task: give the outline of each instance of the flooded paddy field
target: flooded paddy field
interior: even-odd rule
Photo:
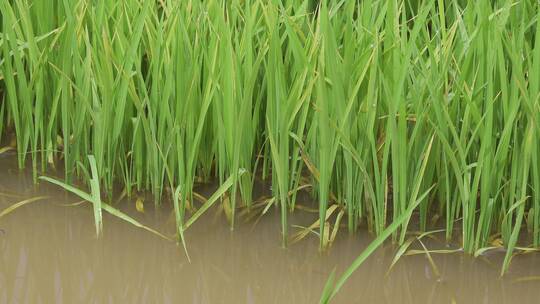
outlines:
[[[87,203],[66,207],[80,200],[55,186],[42,182],[35,186],[29,173],[17,170],[12,158],[3,157],[1,161],[0,190],[0,211],[25,198],[44,196],[48,198],[21,207],[0,219],[0,303],[276,303],[317,303],[327,278],[334,269],[340,274],[374,238],[365,231],[350,236],[343,228],[328,252],[319,253],[317,236],[310,235],[284,249],[280,245],[279,212],[272,210],[257,222],[239,220],[234,231],[230,230],[226,218],[215,208],[206,214],[185,233],[190,262],[181,247],[111,216],[104,215],[104,233],[102,239],[96,239],[91,205]],[[501,279],[499,274],[504,252],[494,252],[475,258],[460,253],[448,254],[432,254],[436,269],[423,254],[405,256],[388,272],[397,248],[389,243],[374,253],[353,275],[334,299],[335,303],[516,303],[536,303],[540,286],[540,255],[535,253],[519,255],[513,259],[509,272]],[[174,216],[166,203],[156,210],[151,202],[144,203],[145,213],[136,211],[134,200],[125,199],[116,206],[148,226],[170,236],[174,234]],[[291,225],[307,226],[316,220],[316,214],[296,212]],[[445,246],[435,238],[426,242],[430,247]]]

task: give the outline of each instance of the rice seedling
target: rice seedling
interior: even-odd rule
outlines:
[[[487,0],[471,1],[376,0],[346,1],[282,0],[97,1],[67,0],[60,1],[0,0],[0,137],[14,131],[19,167],[31,162],[35,179],[57,165],[65,168],[64,188],[77,178],[87,180],[91,195],[84,195],[93,205],[97,235],[101,230],[101,210],[111,210],[101,200],[101,191],[110,196],[118,186],[129,196],[136,191],[151,191],[158,206],[169,193],[174,207],[178,240],[185,245],[183,234],[211,205],[220,202],[233,228],[239,207],[255,213],[254,180],[260,178],[270,183],[273,197],[265,201],[263,214],[274,204],[280,213],[283,246],[289,240],[289,215],[295,209],[297,193],[308,189],[318,208],[318,234],[322,251],[330,245],[343,220],[352,234],[364,223],[380,243],[390,234],[397,245],[406,245],[410,226],[425,232],[443,227],[448,241],[456,240],[467,254],[480,254],[490,249],[495,238],[507,250],[501,272],[507,271],[516,247],[540,247],[540,125],[540,3],[533,1]],[[198,182],[219,182],[218,191],[194,213],[194,188]]]

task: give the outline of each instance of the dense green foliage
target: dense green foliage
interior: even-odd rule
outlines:
[[[411,218],[413,204],[423,231],[435,224],[445,225],[448,240],[458,228],[464,252],[474,253],[490,245],[491,239],[500,237],[508,250],[506,266],[519,237],[530,230],[533,248],[540,246],[540,49],[539,2],[503,0],[387,0],[330,1],[288,0],[259,1],[255,0],[120,0],[66,0],[60,1],[0,0],[1,20],[0,53],[0,134],[15,134],[20,167],[30,160],[36,177],[50,166],[64,165],[68,182],[89,173],[88,155],[93,155],[101,189],[109,193],[119,185],[127,191],[151,190],[158,200],[168,193],[173,197],[179,234],[183,231],[195,181],[215,179],[229,185],[224,195],[232,212],[231,225],[238,206],[256,210],[252,192],[255,177],[271,180],[274,198],[268,202],[280,206],[284,243],[287,238],[287,215],[294,210],[297,191],[308,188],[319,205],[321,247],[325,247],[342,218],[353,232],[362,220],[379,236],[394,218]],[[393,234],[394,241],[404,243],[409,220],[405,220]]]

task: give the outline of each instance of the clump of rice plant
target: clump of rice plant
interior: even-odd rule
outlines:
[[[270,181],[273,198],[262,205],[265,212],[272,204],[280,209],[284,246],[289,236],[288,215],[295,210],[297,192],[308,188],[319,209],[318,233],[322,250],[330,244],[343,220],[352,233],[363,223],[378,237],[390,233],[394,242],[403,245],[414,213],[422,232],[443,225],[448,240],[459,238],[463,251],[477,255],[489,249],[495,238],[506,248],[505,271],[521,236],[529,233],[532,248],[540,247],[540,3],[536,1],[485,0],[473,1],[372,0],[352,1],[274,0],[187,0],[58,1],[0,0],[0,133],[14,132],[20,168],[30,163],[36,179],[52,166],[64,166],[66,184],[92,171],[89,185],[99,234],[100,220],[99,188],[110,195],[119,184],[128,195],[143,190],[154,192],[156,205],[168,194],[174,203],[178,238],[213,202],[220,201],[234,228],[237,208],[259,213],[261,204],[254,204],[253,189],[255,177]],[[188,219],[193,206],[195,182],[215,180],[222,185],[214,198]]]

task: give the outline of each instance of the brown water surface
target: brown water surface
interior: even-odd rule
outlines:
[[[104,237],[96,240],[91,206],[87,203],[73,208],[59,205],[76,202],[77,198],[43,182],[36,186],[28,173],[17,170],[14,157],[0,156],[0,210],[24,199],[44,194],[51,198],[24,206],[0,219],[0,303],[273,303],[317,303],[326,280],[334,268],[340,274],[372,239],[367,233],[360,233],[352,237],[342,232],[328,253],[319,254],[317,236],[311,235],[286,249],[280,247],[279,218],[276,212],[271,212],[255,224],[240,220],[235,230],[231,232],[223,215],[215,216],[216,210],[211,210],[185,233],[191,262],[180,247],[108,215],[104,215]],[[436,274],[425,255],[404,256],[389,274],[385,276],[396,249],[388,245],[378,251],[367,260],[345,285],[333,303],[538,303],[540,294],[540,254],[528,254],[515,257],[507,277],[499,278],[499,266],[503,257],[502,253],[491,253],[482,258],[474,259],[461,254],[434,254],[433,259],[441,276]],[[134,203],[126,201],[117,206],[144,223],[168,235],[174,235],[174,223],[167,205],[155,212],[150,203],[146,203],[144,214],[135,211]],[[300,213],[292,219],[293,224],[307,225],[314,221],[316,214]]]

